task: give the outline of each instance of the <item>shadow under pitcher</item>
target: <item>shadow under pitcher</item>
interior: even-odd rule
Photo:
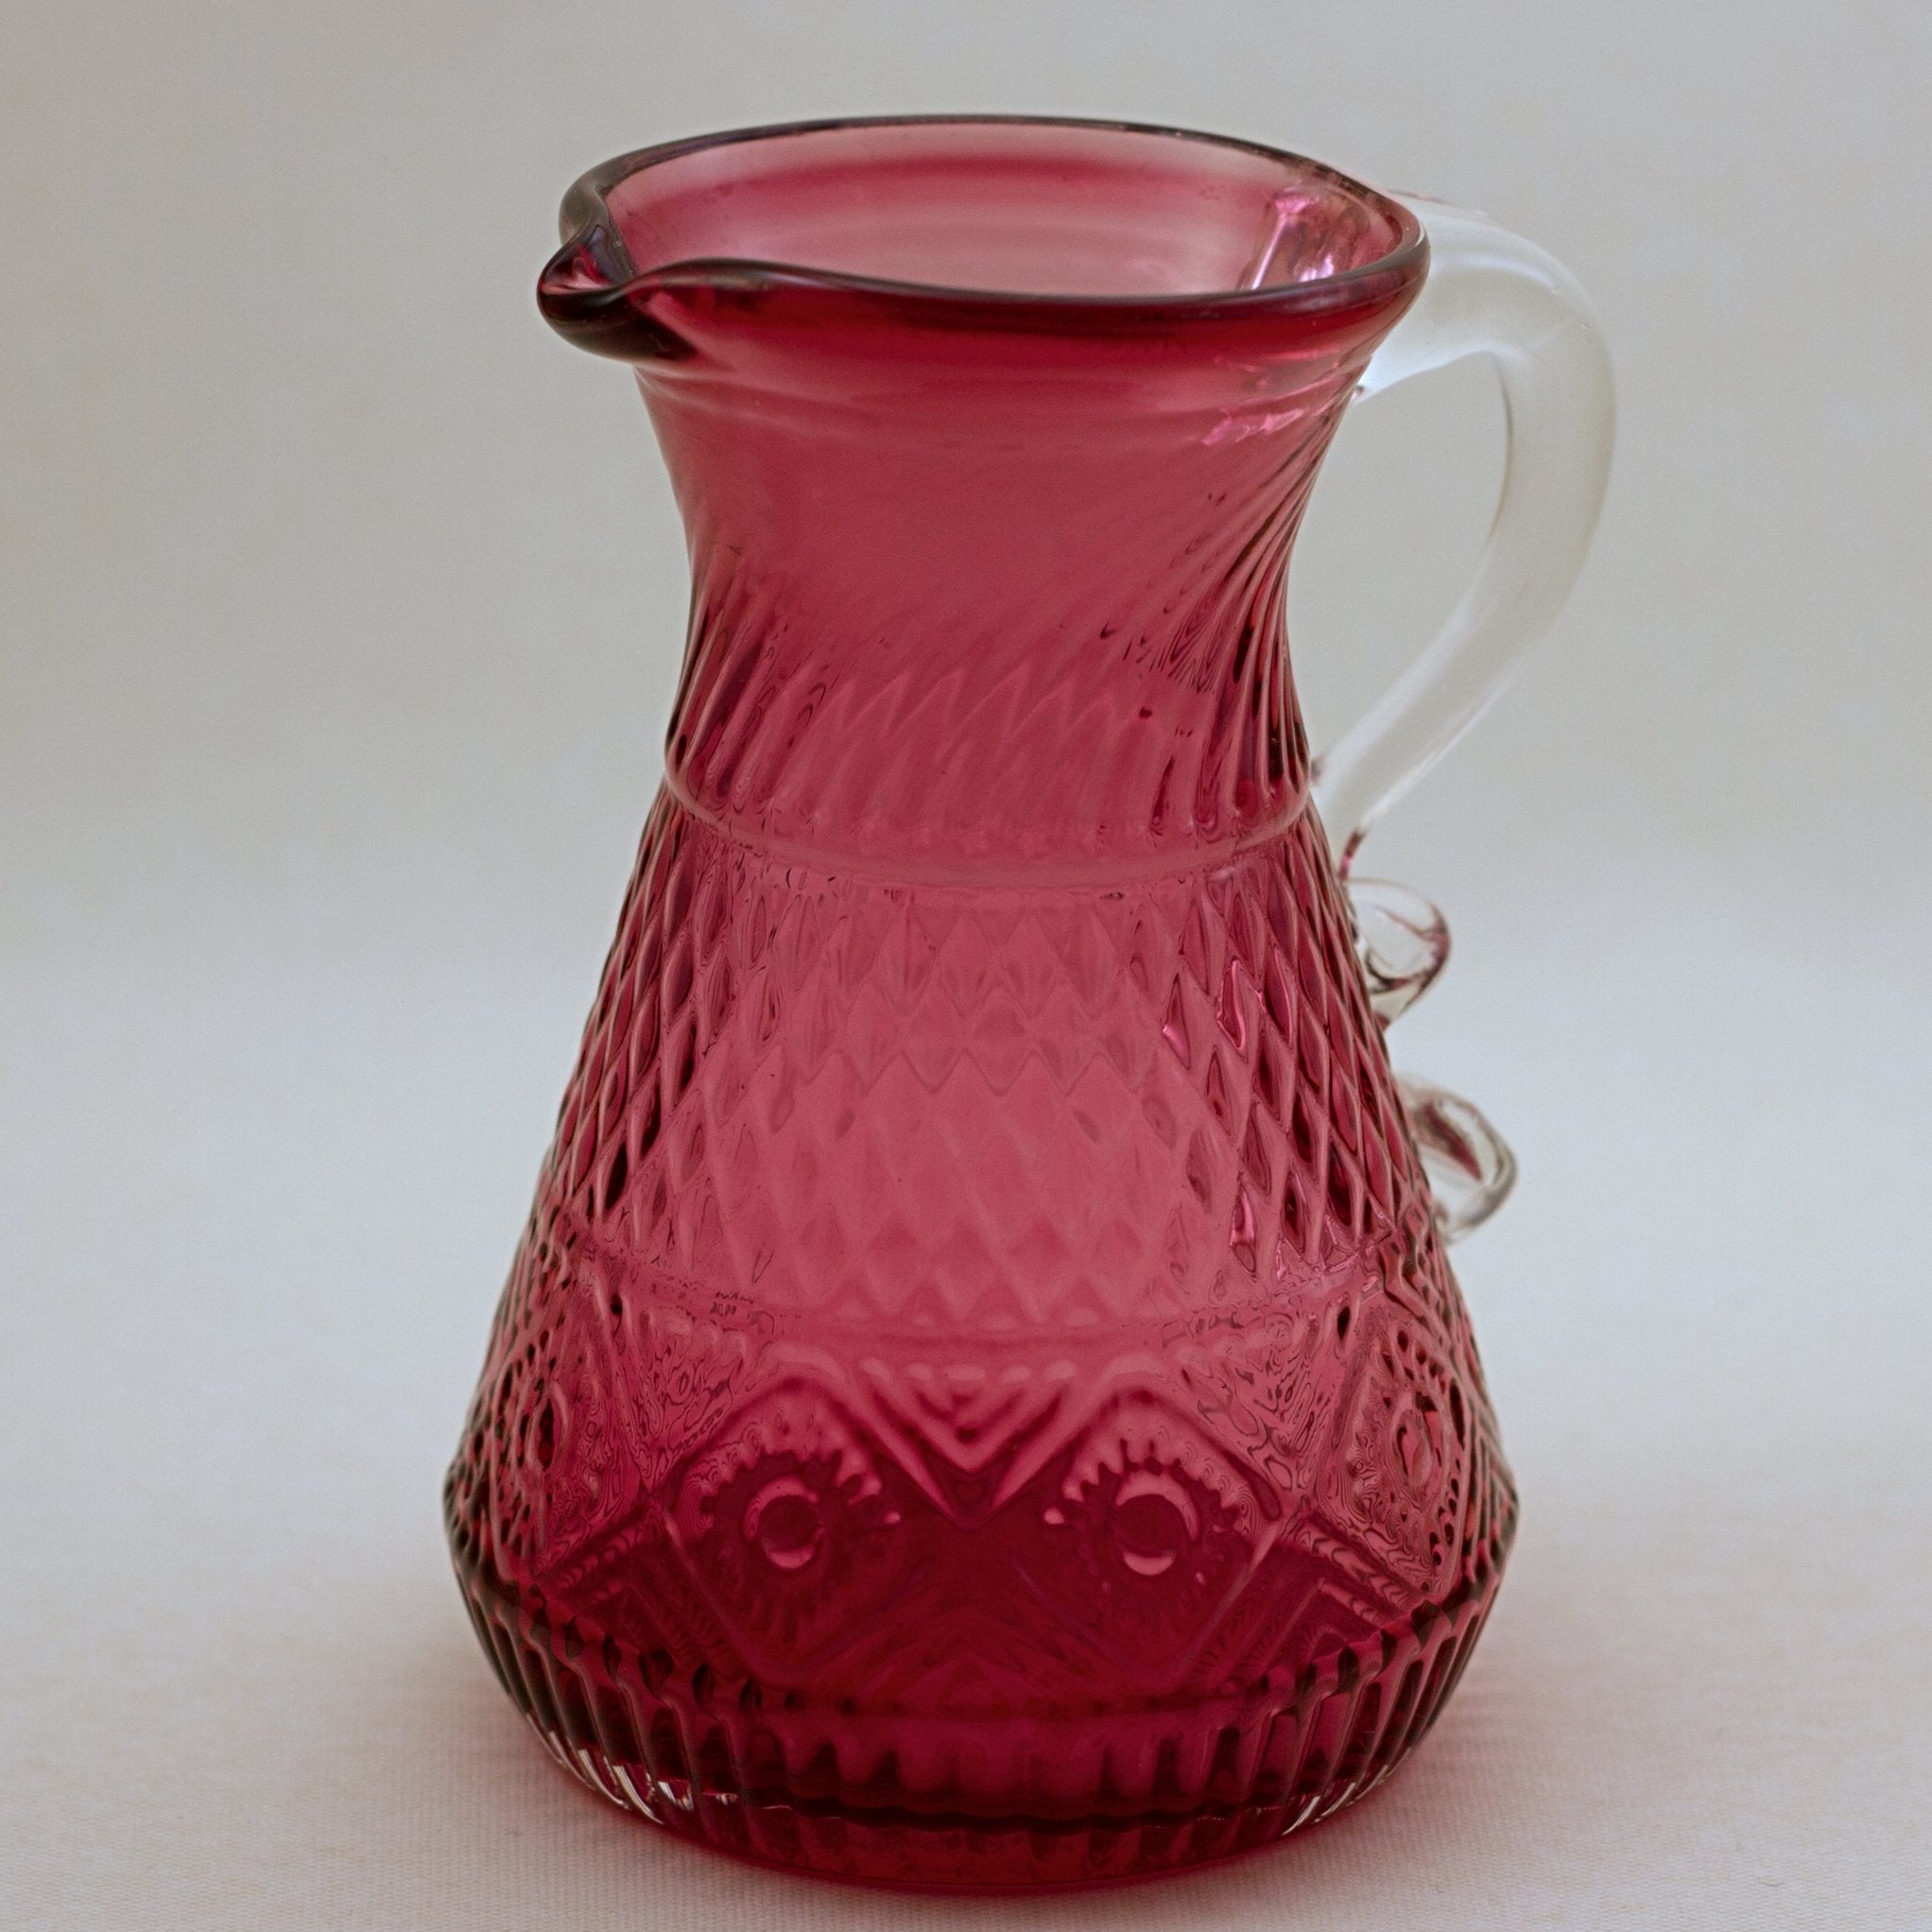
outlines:
[[[1068,1886],[1192,1865],[1279,1837],[1368,1793],[1425,1734],[1473,1651],[1510,1544],[1515,1498],[1445,1241],[1495,1206],[1514,1171],[1506,1148],[1467,1101],[1391,1074],[1383,1027],[1440,969],[1448,936],[1424,901],[1349,873],[1362,828],[1472,720],[1568,591],[1596,521],[1610,454],[1609,369],[1587,303],[1555,262],[1473,215],[1383,195],[1286,152],[1173,130],[1062,120],[942,118],[788,126],[629,154],[577,184],[539,299],[564,336],[632,367],[677,490],[694,578],[688,646],[658,796],[445,1494],[462,1593],[502,1682],[559,1761],[606,1799],[706,1845],[796,1870],[957,1889]],[[1401,683],[1325,757],[1310,758],[1288,670],[1284,575],[1313,476],[1352,397],[1470,354],[1493,357],[1509,402],[1509,466],[1477,579]]]

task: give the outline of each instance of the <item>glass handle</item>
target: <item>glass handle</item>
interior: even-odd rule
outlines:
[[[1505,473],[1492,531],[1475,578],[1440,630],[1395,684],[1317,764],[1315,800],[1344,875],[1373,819],[1423,775],[1490,703],[1518,662],[1552,621],[1574,583],[1595,529],[1606,487],[1613,443],[1613,396],[1603,335],[1587,298],[1568,271],[1544,251],[1473,213],[1405,197],[1424,225],[1432,255],[1421,297],[1370,362],[1359,388],[1366,395],[1472,355],[1491,355],[1498,368],[1509,425]]]
[[[1492,527],[1475,579],[1441,630],[1386,696],[1317,763],[1315,799],[1349,891],[1357,944],[1374,1009],[1385,1026],[1429,988],[1448,959],[1449,930],[1437,908],[1404,888],[1349,874],[1366,830],[1477,717],[1560,609],[1577,576],[1600,512],[1612,452],[1614,399],[1601,329],[1580,287],[1553,257],[1478,216],[1436,203],[1411,201],[1430,239],[1431,267],[1419,301],[1371,360],[1359,388],[1365,395],[1473,354],[1492,355],[1499,371],[1509,428],[1505,474]],[[1453,1240],[1486,1220],[1509,1195],[1517,1168],[1508,1146],[1474,1104],[1427,1082],[1406,1078],[1397,1083],[1445,1237]]]

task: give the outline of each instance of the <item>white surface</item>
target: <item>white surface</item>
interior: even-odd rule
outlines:
[[[1932,525],[1932,260],[1916,243],[1932,27],[1913,5],[1337,7],[1308,20],[1273,5],[670,8],[113,8],[47,2],[4,20],[4,713],[0,713],[0,1449],[5,1455],[0,1917],[9,1927],[1553,1926],[1923,1927],[1932,1923],[1932,1306],[1923,1220],[1932,1089],[1925,529]],[[1525,1496],[1524,1532],[1489,1636],[1433,1738],[1384,1794],[1300,1841],[1216,1873],[1067,1901],[956,1906],[772,1878],[702,1856],[600,1808],[548,1766],[482,1665],[444,1566],[436,1495],[653,780],[682,612],[677,539],[643,421],[620,373],[549,342],[527,298],[561,187],[591,160],[657,136],[789,113],[956,106],[1118,112],[1246,132],[1488,210],[1571,263],[1601,306],[1620,369],[1625,433],[1602,543],[1556,642],[1471,743],[1374,839],[1371,864],[1442,899],[1459,939],[1448,977],[1398,1033],[1399,1059],[1477,1096],[1524,1157],[1518,1199],[1458,1256]],[[1318,722],[1344,719],[1448,605],[1483,526],[1499,433],[1466,371],[1376,403],[1344,431],[1297,567],[1296,648]]]

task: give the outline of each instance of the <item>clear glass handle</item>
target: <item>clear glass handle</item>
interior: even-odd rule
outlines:
[[[1377,1015],[1388,1024],[1432,984],[1449,956],[1447,923],[1424,899],[1384,882],[1348,876],[1366,830],[1477,717],[1560,609],[1577,576],[1596,524],[1608,477],[1613,425],[1613,382],[1599,324],[1577,282],[1545,252],[1477,216],[1439,203],[1410,200],[1430,236],[1431,268],[1418,302],[1371,360],[1360,388],[1365,394],[1475,354],[1492,356],[1500,374],[1508,423],[1506,470],[1493,524],[1476,577],[1440,632],[1385,697],[1317,763],[1316,801],[1350,890],[1358,948]],[[1509,1193],[1517,1168],[1507,1145],[1474,1104],[1423,1081],[1400,1082],[1406,1111],[1435,1192],[1438,1224],[1451,1240],[1485,1221]]]
[[[1488,544],[1474,580],[1443,627],[1395,685],[1318,762],[1315,800],[1344,873],[1373,819],[1423,775],[1490,703],[1518,662],[1552,621],[1575,581],[1596,526],[1608,477],[1614,421],[1612,378],[1600,325],[1575,278],[1544,250],[1472,213],[1405,196],[1428,233],[1430,268],[1419,301],[1372,358],[1360,387],[1365,395],[1469,356],[1490,355],[1498,368],[1509,422],[1505,474]]]

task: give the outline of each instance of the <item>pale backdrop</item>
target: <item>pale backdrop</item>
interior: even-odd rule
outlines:
[[[1930,12],[1913,0],[1463,4],[587,4],[7,0],[0,8],[0,1271],[1,1629],[0,1921],[18,1926],[529,1928],[1932,1925],[1932,1303],[1927,1276],[1932,519]],[[1063,1903],[967,1908],[790,1882],[716,1862],[603,1810],[549,1768],[482,1665],[443,1563],[436,1495],[654,780],[683,615],[681,545],[643,416],[621,372],[558,345],[529,298],[564,185],[605,154],[682,132],[787,116],[975,107],[1180,121],[1299,147],[1378,181],[1478,205],[1562,255],[1597,298],[1619,369],[1624,431],[1601,543],[1556,637],[1475,738],[1376,837],[1370,863],[1443,900],[1459,939],[1448,978],[1398,1033],[1398,1059],[1475,1093],[1519,1146],[1520,1195],[1458,1257],[1526,1500],[1521,1543],[1485,1647],[1426,1749],[1375,1802],[1297,1843],[1213,1874]],[[1501,443],[1488,378],[1467,368],[1364,406],[1345,427],[1302,549],[1292,612],[1299,672],[1320,734],[1347,721],[1448,604],[1484,529]]]

